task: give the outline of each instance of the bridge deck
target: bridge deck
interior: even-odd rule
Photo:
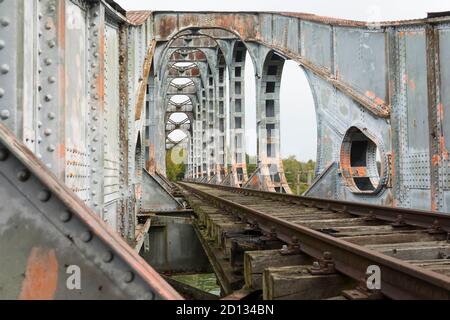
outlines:
[[[434,298],[449,299],[450,290],[450,266],[447,259],[450,253],[450,246],[447,232],[438,226],[446,224],[447,217],[439,217],[429,223],[427,229],[419,217],[428,213],[408,210],[415,218],[403,218],[405,213],[400,209],[385,208],[385,214],[392,217],[377,217],[375,211],[383,208],[363,205],[365,212],[352,210],[353,203],[341,203],[339,208],[331,201],[290,196],[257,191],[201,184],[184,183],[180,184],[190,193],[199,197],[203,201],[220,209],[204,211],[197,221],[206,226],[208,236],[216,239],[218,246],[227,247],[226,241],[220,239],[247,235],[247,240],[251,239],[264,249],[263,241],[280,241],[288,246],[281,251],[291,254],[305,254],[319,261],[308,270],[313,274],[324,275],[338,273],[343,274],[357,281],[365,280],[367,268],[373,264],[381,268],[381,293],[388,298]],[[233,260],[233,249],[230,249],[231,260]],[[250,247],[249,251],[254,251],[257,246]],[[250,229],[253,233],[248,235]]]

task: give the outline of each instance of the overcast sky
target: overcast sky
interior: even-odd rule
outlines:
[[[423,18],[428,12],[443,11],[450,11],[450,0],[429,0],[425,1],[375,0],[368,1],[354,0],[237,0],[216,1],[210,0],[116,0],[125,10],[144,10],[161,11],[165,10],[184,11],[286,11],[312,13],[320,15],[364,21],[378,21]],[[305,161],[316,158],[316,135],[317,131],[315,122],[314,105],[309,86],[305,76],[298,65],[289,60],[284,71],[281,90],[281,150],[283,158],[293,154],[299,159]],[[250,130],[247,136],[248,140],[248,152],[256,155],[256,140],[254,132],[255,125],[254,120],[256,113],[254,109],[255,101],[253,97],[254,89],[252,78],[254,74],[249,66],[250,71],[246,74],[247,82],[246,87],[248,96],[247,101],[248,108],[247,117],[247,126]]]

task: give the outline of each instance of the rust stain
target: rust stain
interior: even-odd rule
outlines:
[[[180,18],[181,23],[181,27],[182,27],[195,26],[199,24],[199,21],[198,16],[189,14],[185,14],[187,15],[182,15]]]
[[[412,91],[414,91],[416,88],[415,82],[413,80],[409,80],[409,86]]]
[[[98,52],[99,60],[99,69],[98,67],[99,72],[97,82],[99,105],[100,112],[104,112],[104,107],[105,85],[105,80],[104,75],[105,63],[104,59],[105,55],[105,42],[104,27],[103,25],[99,27],[100,32],[99,37],[100,44],[99,42],[99,46]]]
[[[384,205],[390,207],[394,207],[395,205],[394,200],[395,202],[395,200],[392,195],[392,194],[389,193],[387,196],[385,202],[384,200]]]
[[[165,15],[163,16],[159,16],[159,23],[157,33],[164,39],[170,36],[172,32],[174,32],[177,28],[177,17],[173,16]]]
[[[135,120],[137,121],[141,119],[143,111],[143,107],[145,103],[145,101],[147,90],[148,79],[152,68],[153,58],[156,46],[156,42],[157,41],[153,40],[151,45],[147,52],[146,58],[144,62],[142,78],[138,91],[138,98],[136,103],[136,107]]]
[[[441,159],[440,155],[435,155],[437,154],[433,155],[432,159],[432,163],[434,166],[438,166],[441,160]]]
[[[374,102],[378,105],[384,105],[385,103],[386,102],[382,99],[378,97],[377,96],[374,100]]]
[[[376,94],[375,93],[371,91],[368,91],[365,93],[367,97],[371,99],[375,99],[376,98]]]
[[[142,186],[140,185],[136,185],[135,192],[135,199],[137,200],[142,198]]]
[[[193,59],[198,60],[202,60],[206,59],[206,55],[201,51],[198,51],[194,53],[195,58]]]
[[[133,24],[136,25],[141,25],[145,23],[150,17],[152,14],[152,12],[150,11],[128,11],[126,14],[127,19]]]
[[[441,153],[444,160],[449,160],[449,152],[446,148],[446,142],[445,137],[446,136],[442,135],[441,136],[439,139]],[[444,107],[442,103],[439,103],[437,106],[438,117],[440,122],[444,120]]]
[[[200,70],[197,68],[196,68],[192,70],[191,73],[192,76],[200,76]]]
[[[155,148],[154,144],[150,144],[149,157],[150,160],[148,162],[148,169],[149,173],[154,174],[155,174],[156,170],[155,163]]]
[[[53,300],[57,289],[58,279],[58,261],[54,249],[50,249],[37,247],[34,247],[31,251],[27,264],[26,276],[22,284],[21,292],[18,299],[21,300]]]
[[[404,74],[406,75],[403,75],[403,80],[402,78],[403,84],[406,84],[408,81],[408,75]]]
[[[436,201],[435,202],[433,197],[432,196],[433,201],[432,199],[431,206],[431,210],[434,211],[438,211],[438,207]],[[432,187],[432,190],[436,188]]]
[[[259,185],[259,180],[257,176],[256,175],[254,176],[253,177],[251,181],[251,184],[255,186]]]
[[[64,159],[65,157],[65,144],[61,143],[63,144],[59,144],[57,150],[58,157],[61,159]]]
[[[366,177],[368,176],[366,167],[353,167],[348,169],[351,176],[356,177]]]
[[[386,104],[385,100],[377,96],[376,93],[375,93],[371,91],[366,91],[365,95],[371,100],[378,106],[382,106],[386,107],[385,104]]]
[[[439,140],[440,144],[441,154],[442,152],[442,157],[444,160],[448,160],[449,158],[449,153],[447,149],[446,148],[445,136],[441,136]]]
[[[438,114],[441,120],[445,118],[444,117],[443,107],[442,103],[439,103],[437,106],[437,108]]]

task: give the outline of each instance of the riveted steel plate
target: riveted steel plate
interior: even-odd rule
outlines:
[[[0,262],[0,299],[176,299],[181,297],[114,232],[79,200],[70,190],[56,179],[40,161],[15,139],[12,133],[0,124],[0,204],[0,251],[2,255]]]

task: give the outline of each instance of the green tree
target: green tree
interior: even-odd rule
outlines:
[[[166,167],[167,177],[172,181],[176,182],[184,179],[186,170],[186,161],[187,153],[185,149],[175,148],[168,151],[166,155]]]
[[[283,164],[286,178],[290,187],[295,194],[297,191],[298,179],[298,175],[300,178],[299,191],[299,195],[304,193],[308,188],[308,173],[313,173],[316,166],[316,161],[310,160],[306,163],[298,161],[295,156],[291,156],[283,160]]]
[[[257,168],[256,157],[252,157],[248,154],[246,154],[246,160],[247,172],[250,177],[253,174]]]

